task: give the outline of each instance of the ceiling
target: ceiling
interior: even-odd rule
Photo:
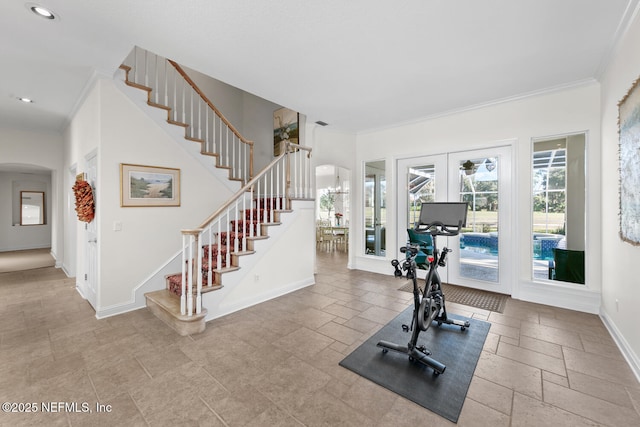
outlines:
[[[597,80],[615,44],[638,7],[638,0],[407,0],[400,2],[388,0],[192,0],[188,1],[146,0],[112,0],[101,2],[81,0],[42,0],[38,3],[53,10],[60,18],[50,21],[33,14],[24,0],[3,0],[0,15],[0,126],[62,132],[96,76],[112,76],[134,44],[263,98],[306,114],[309,121],[321,120],[338,130],[361,132]],[[16,100],[20,96],[35,99],[31,105]]]

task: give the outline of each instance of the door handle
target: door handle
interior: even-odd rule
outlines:
[[[89,243],[97,243],[97,238],[92,239],[88,240]]]

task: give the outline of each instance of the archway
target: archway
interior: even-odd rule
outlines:
[[[332,251],[348,253],[349,245],[349,231],[351,215],[349,192],[351,180],[351,171],[337,165],[328,164],[316,166],[316,237],[318,249],[326,251]]]
[[[0,167],[0,199],[10,202],[7,208],[0,210],[0,233],[1,239],[0,252],[49,249],[52,253],[52,232],[55,221],[55,200],[52,170],[42,166],[30,164],[2,163]],[[28,194],[39,194],[41,198],[37,206],[31,206],[38,209],[39,218],[36,222],[24,221],[23,214],[28,207],[22,196]]]

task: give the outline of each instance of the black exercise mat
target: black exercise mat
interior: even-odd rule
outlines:
[[[480,354],[490,327],[488,322],[452,315],[448,315],[453,319],[470,321],[470,327],[462,332],[459,326],[447,325],[438,326],[434,323],[427,331],[420,334],[418,344],[424,344],[432,353],[431,357],[445,365],[446,371],[439,376],[434,375],[432,369],[418,362],[410,362],[407,355],[390,350],[385,354],[377,344],[381,339],[404,346],[411,339],[411,332],[406,333],[402,331],[402,324],[410,325],[413,311],[412,305],[386,325],[339,363],[340,365],[456,423],[461,410]]]

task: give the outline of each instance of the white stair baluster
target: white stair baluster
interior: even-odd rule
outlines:
[[[182,243],[183,247],[182,254],[182,260],[181,267],[182,265],[181,286],[181,295],[180,299],[181,305],[181,314],[186,316],[186,269],[188,268],[186,264],[187,258],[188,239],[188,235],[183,234]]]

